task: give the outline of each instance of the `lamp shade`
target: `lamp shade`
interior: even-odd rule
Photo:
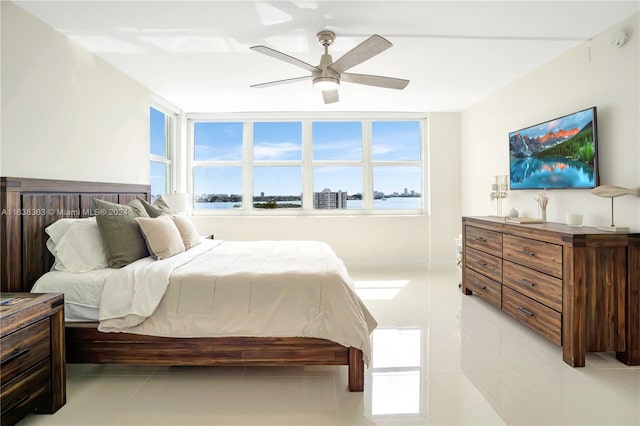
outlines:
[[[181,213],[189,211],[189,195],[186,193],[178,193],[176,194],[165,194],[162,196],[163,198],[174,213]]]
[[[313,86],[317,89],[323,91],[330,91],[338,89],[339,85],[339,79],[332,77],[318,77],[313,80]]]

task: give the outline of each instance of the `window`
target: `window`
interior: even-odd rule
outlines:
[[[399,120],[340,120],[304,119],[266,120],[258,118],[240,120],[218,119],[200,115],[196,118],[189,117],[191,148],[192,187],[196,198],[195,211],[201,213],[209,210],[263,214],[276,211],[281,214],[294,214],[302,211],[320,214],[415,212],[422,212],[424,171],[423,162],[423,118]]]
[[[362,165],[362,150],[363,142],[362,133],[363,123],[356,121],[336,122],[312,122],[312,131],[313,161],[313,189],[314,193],[313,209],[362,209],[363,170]]]
[[[302,202],[302,122],[254,122],[253,127],[253,208],[257,210],[266,209],[301,209]]]
[[[174,137],[174,128],[175,116],[150,106],[150,174],[151,194],[152,200],[165,193],[171,192],[172,186],[172,148]]]
[[[236,122],[196,122],[193,129],[194,149],[193,185],[195,200],[194,209],[212,209],[219,210],[238,209],[242,208],[243,190],[242,159],[243,155],[243,124]]]
[[[374,121],[372,125],[372,155],[373,177],[373,197],[375,209],[408,210],[422,208],[422,183],[421,158],[421,135],[419,121]]]

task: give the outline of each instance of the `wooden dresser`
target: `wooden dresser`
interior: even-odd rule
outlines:
[[[640,233],[613,233],[586,227],[571,227],[555,223],[531,224],[527,225],[507,223],[500,217],[463,217],[463,277],[462,290],[465,295],[477,294],[496,307],[535,330],[556,344],[563,346],[563,360],[574,367],[585,366],[585,352],[611,351],[616,353],[617,359],[629,365],[640,365]]]
[[[2,299],[15,298],[19,301],[12,305],[0,306],[0,360],[1,364],[0,379],[1,425],[13,425],[29,413],[34,411],[40,413],[53,413],[66,403],[66,374],[64,332],[64,302],[63,295],[59,293],[42,294],[24,293],[0,293]]]

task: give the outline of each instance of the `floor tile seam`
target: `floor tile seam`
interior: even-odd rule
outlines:
[[[151,376],[147,376],[143,382],[139,384],[137,388],[130,396],[122,407],[119,413],[113,413],[108,422],[103,426],[116,426],[121,424],[118,419],[129,412],[128,408],[136,401],[139,399],[135,397],[141,392],[141,391],[144,386],[151,380]],[[134,376],[129,377],[142,377],[140,376],[132,375]],[[123,376],[117,376],[120,377],[125,377]]]

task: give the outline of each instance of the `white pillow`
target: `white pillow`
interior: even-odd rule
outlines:
[[[45,231],[50,237],[46,242],[46,246],[54,257],[54,263],[51,270],[67,271],[64,265],[58,257],[56,248],[56,244],[61,240],[72,224],[78,221],[88,221],[95,220],[95,218],[84,218],[80,219],[74,218],[64,218],[58,220],[46,228]]]
[[[61,219],[45,229],[51,238],[51,247],[48,241],[47,246],[55,257],[53,269],[63,271],[77,273],[106,268],[108,264],[107,256],[103,240],[100,234],[95,218],[88,218],[84,219]]]
[[[68,230],[73,223],[80,222],[96,222],[95,216],[90,218],[63,218],[58,220],[46,228],[45,231],[51,238],[54,245],[58,243],[62,237]]]

